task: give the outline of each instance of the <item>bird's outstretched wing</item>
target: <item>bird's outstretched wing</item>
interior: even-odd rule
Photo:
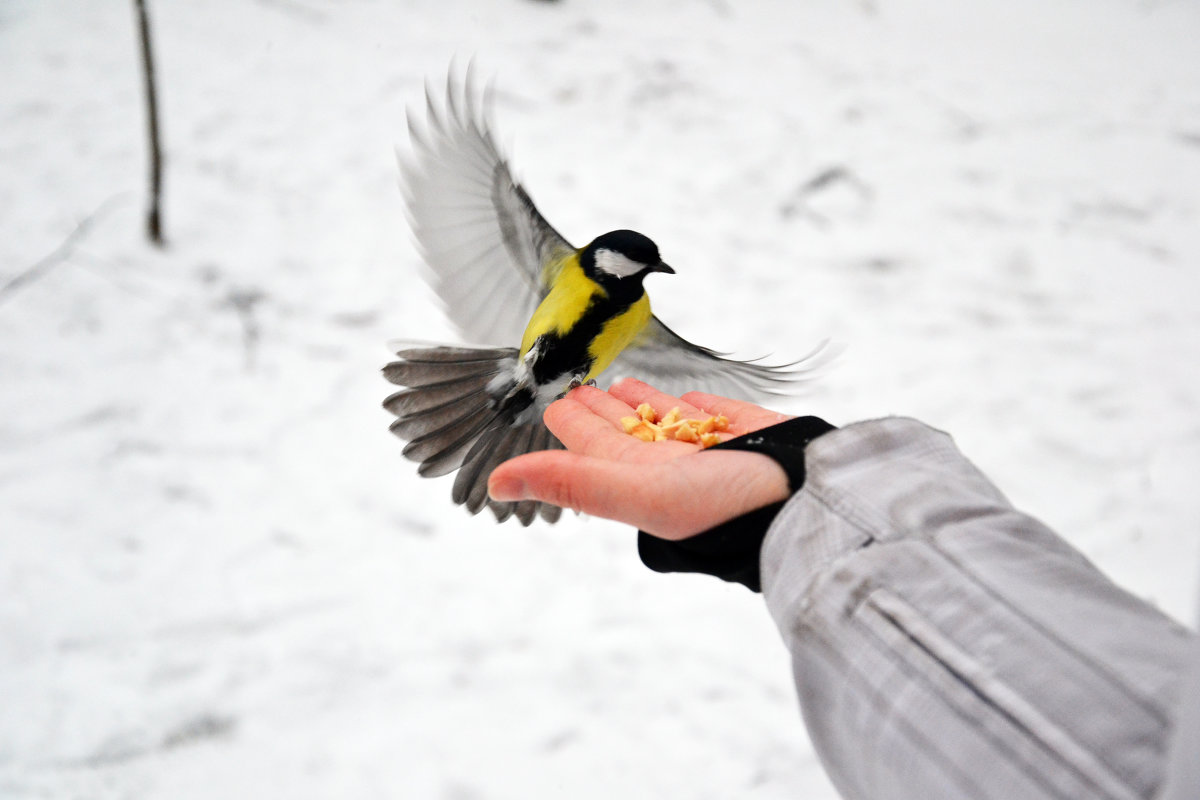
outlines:
[[[480,95],[475,88],[470,66],[462,80],[456,79],[452,71],[444,98],[439,104],[427,86],[424,125],[411,110],[408,119],[413,148],[412,158],[401,158],[401,172],[411,227],[430,271],[430,283],[444,304],[446,313],[468,342],[507,346],[519,343],[529,319],[566,258],[575,250],[541,215],[523,188],[515,181],[488,127],[489,92]]]
[[[677,396],[692,390],[755,401],[789,393],[795,384],[814,378],[836,355],[827,343],[823,343],[803,358],[790,363],[771,365],[757,360],[738,360],[688,341],[671,330],[656,317],[652,317],[640,336],[617,357],[604,376],[608,381],[632,375],[667,393]]]

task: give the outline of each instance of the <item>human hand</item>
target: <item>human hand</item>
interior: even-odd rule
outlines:
[[[645,401],[661,414],[679,406],[683,418],[700,419],[723,413],[730,421],[724,440],[785,421],[791,417],[749,403],[693,391],[678,398],[665,394],[642,382],[628,378],[605,391],[583,385],[549,406],[543,419],[568,450],[533,452],[504,462],[493,471],[488,482],[489,495],[500,501],[535,499],[629,524],[663,539],[683,539],[752,510],[789,497],[787,474],[772,458],[756,453],[728,450],[702,451],[699,445],[676,441],[644,442],[625,433],[620,418],[634,415],[636,407]]]

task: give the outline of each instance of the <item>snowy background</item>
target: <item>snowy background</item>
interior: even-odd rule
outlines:
[[[6,0],[0,6],[0,521],[0,796],[7,798],[798,798],[834,797],[798,720],[786,657],[759,597],[703,576],[655,576],[638,563],[630,529],[592,518],[524,529],[469,516],[448,502],[449,481],[420,481],[387,428],[384,341],[395,336],[453,339],[424,285],[403,218],[393,149],[406,146],[405,105],[419,103],[425,76],[440,86],[452,56],[472,56],[500,81],[496,117],[516,169],[548,218],[576,243],[618,226],[648,232],[680,273],[652,283],[657,313],[688,338],[746,355],[797,356],[828,336],[848,347],[839,369],[783,410],[821,414],[836,424],[898,412],[944,428],[1017,504],[1050,523],[1131,591],[1192,622],[1200,547],[1200,7],[1185,0],[830,0],[826,2],[418,0],[152,2],[167,153],[166,250],[144,244],[145,140],[131,3],[114,0]]]

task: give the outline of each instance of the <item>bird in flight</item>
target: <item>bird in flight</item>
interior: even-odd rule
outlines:
[[[402,180],[410,223],[432,286],[467,345],[394,343],[396,359],[382,369],[387,381],[402,387],[382,403],[396,417],[390,431],[407,441],[402,454],[419,464],[418,473],[429,478],[457,471],[451,499],[476,514],[486,505],[501,523],[514,516],[525,526],[538,516],[552,523],[562,514],[559,507],[535,501],[498,502],[487,497],[487,479],[497,465],[522,453],[563,447],[541,421],[548,404],[580,384],[636,375],[677,396],[690,389],[749,399],[762,398],[811,375],[813,356],[780,366],[737,360],[683,339],[653,314],[642,281],[651,274],[674,274],[650,237],[626,229],[601,234],[582,247],[574,247],[543,217],[524,188],[514,178],[489,126],[490,93],[479,94],[469,66],[462,80],[452,74],[440,103],[427,87],[424,121],[408,113],[413,155],[401,159]]]

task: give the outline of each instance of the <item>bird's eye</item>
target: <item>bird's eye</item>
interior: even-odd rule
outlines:
[[[621,253],[616,251],[602,248],[595,251],[595,264],[597,271],[618,278],[624,278],[629,277],[647,269],[647,265],[633,260]]]

